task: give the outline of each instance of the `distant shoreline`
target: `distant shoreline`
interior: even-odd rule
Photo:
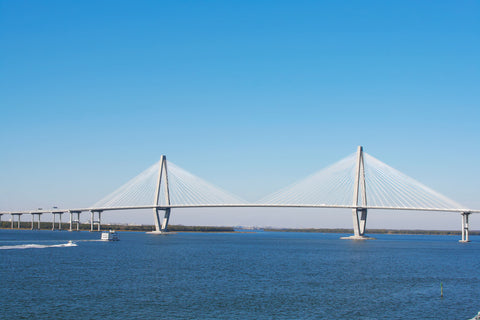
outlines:
[[[428,230],[406,229],[367,229],[365,234],[387,234],[410,235],[461,235],[461,231],[449,230]],[[286,232],[327,233],[338,233],[353,234],[353,229],[333,228],[334,229],[320,228],[279,228],[265,228],[264,231],[269,232]],[[469,235],[480,235],[480,231],[469,231]]]
[[[191,226],[173,225],[169,225],[168,230],[174,232],[235,232],[235,228],[231,227],[205,226]],[[156,230],[153,225],[133,225],[111,224],[101,224],[101,230],[105,230],[128,231],[148,232]],[[52,230],[52,222],[41,222],[40,226],[40,230]],[[20,230],[31,230],[31,222],[23,221],[20,224]],[[79,227],[79,231],[90,231],[91,225],[88,223],[81,223]],[[11,229],[11,222],[5,221],[0,222],[0,229]],[[61,223],[61,230],[69,230],[69,223]],[[17,229],[17,222],[15,222],[13,230]],[[58,222],[54,228],[58,231]],[[34,225],[36,229],[38,224],[35,221]],[[97,231],[97,227],[94,225],[94,231]],[[74,226],[74,230],[76,230],[76,226]]]
[[[168,230],[174,232],[210,232],[229,233],[236,232],[240,233],[251,232],[293,232],[316,233],[331,233],[352,234],[354,229],[338,228],[244,228],[209,226],[194,226],[170,225]],[[410,235],[461,235],[461,230],[428,230],[406,229],[367,229],[366,234],[387,234]],[[107,230],[112,229],[118,231],[126,231],[149,232],[155,229],[153,225],[132,225],[110,224],[103,224],[101,230]],[[52,230],[52,222],[42,222],[40,230]],[[22,230],[31,230],[31,222],[23,221],[20,226]],[[3,220],[0,224],[0,229],[11,229],[11,223]],[[80,231],[90,231],[90,224],[80,224]],[[62,223],[62,230],[69,230],[69,223]],[[480,231],[470,231],[469,235],[480,235]],[[15,222],[14,230],[17,229]]]

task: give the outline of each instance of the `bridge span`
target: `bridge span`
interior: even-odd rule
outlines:
[[[0,211],[0,219],[3,214],[11,214],[11,228],[16,216],[19,228],[21,214],[32,214],[32,230],[37,216],[39,228],[41,215],[47,213],[53,214],[53,229],[55,229],[55,219],[58,214],[60,228],[62,214],[70,213],[69,230],[79,229],[81,212],[90,212],[90,222],[92,232],[95,226],[100,230],[102,212],[108,211],[149,209],[153,211],[155,227],[154,233],[160,234],[168,232],[168,224],[172,209],[187,208],[211,208],[215,207],[232,208],[300,208],[351,209],[354,233],[349,239],[368,239],[365,235],[368,210],[399,210],[460,213],[462,218],[462,242],[469,242],[469,216],[473,213],[480,213],[479,209],[468,209],[369,155],[363,152],[363,147],[359,146],[357,152],[318,172],[290,186],[265,197],[254,203],[250,203],[211,184],[167,161],[165,156],[161,156],[160,161],[93,205],[83,208],[61,209],[44,209],[21,211]]]

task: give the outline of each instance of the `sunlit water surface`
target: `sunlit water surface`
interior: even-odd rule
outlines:
[[[339,240],[340,234],[290,233],[182,233],[160,236],[129,232],[120,233],[120,242],[89,241],[100,239],[100,233],[0,230],[0,275],[1,319],[307,319],[470,319],[480,310],[480,238],[474,237],[470,244],[460,244],[456,236],[420,236],[378,235],[377,240],[365,241]],[[440,284],[443,283],[444,297],[440,296]]]

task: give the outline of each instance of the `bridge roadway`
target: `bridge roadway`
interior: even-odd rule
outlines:
[[[124,210],[153,209],[155,214],[155,231],[150,233],[159,234],[168,232],[167,227],[171,208],[212,208],[216,207],[223,208],[305,208],[330,208],[353,209],[354,213],[354,229],[355,235],[343,238],[357,240],[370,239],[364,236],[365,230],[367,210],[371,209],[378,210],[403,210],[418,211],[441,212],[452,212],[460,213],[462,217],[462,238],[459,242],[469,242],[469,215],[473,213],[480,213],[480,210],[462,209],[429,208],[411,207],[364,206],[352,205],[328,205],[322,204],[318,205],[298,204],[196,204],[194,205],[171,205],[167,206],[161,205],[130,206],[108,207],[96,207],[71,209],[39,210],[17,211],[0,211],[0,219],[3,214],[12,214],[11,227],[13,230],[14,224],[13,216],[18,215],[17,228],[20,228],[20,216],[23,214],[32,214],[32,229],[34,229],[34,216],[38,215],[38,230],[40,227],[40,215],[46,213],[52,213],[53,217],[52,230],[55,230],[55,216],[57,213],[60,217],[58,229],[61,230],[61,217],[63,213],[70,213],[69,231],[73,231],[73,225],[76,224],[76,230],[79,231],[80,223],[80,216],[81,212],[91,212],[91,217],[90,222],[91,226],[90,231],[94,231],[94,225],[96,225],[99,232],[101,228],[101,213],[105,211]],[[165,217],[160,222],[159,210],[165,211]],[[73,219],[73,214],[77,214],[77,219]],[[98,220],[94,219],[96,212],[98,216]]]
[[[92,211],[97,212],[102,211],[128,210],[149,209],[157,209],[161,210],[179,208],[212,208],[216,207],[233,208],[262,208],[266,207],[271,208],[330,208],[353,209],[358,209],[393,210],[423,211],[438,212],[474,213],[480,213],[480,210],[468,209],[425,208],[407,207],[368,206],[340,205],[331,205],[293,204],[197,204],[195,205],[171,205],[167,206],[163,205],[127,206],[115,207],[101,207],[79,208],[70,209],[38,210],[12,211],[0,211],[0,214],[32,214],[55,213],[80,212],[87,212]]]

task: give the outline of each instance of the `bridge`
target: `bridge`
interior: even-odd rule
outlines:
[[[53,214],[53,229],[55,229],[55,219],[58,214],[60,228],[62,214],[70,212],[70,230],[79,229],[81,212],[90,212],[91,217],[90,222],[92,232],[95,226],[100,230],[101,216],[104,211],[149,209],[153,211],[155,230],[150,233],[159,234],[168,232],[168,225],[172,209],[183,208],[240,207],[335,208],[351,209],[354,233],[349,239],[365,239],[367,216],[368,210],[405,210],[460,213],[462,217],[462,242],[469,242],[469,216],[473,213],[480,213],[480,210],[468,209],[364,152],[360,145],[356,152],[296,183],[267,196],[254,203],[249,202],[209,183],[170,162],[164,156],[156,163],[113,192],[89,207],[83,208],[19,211],[1,211],[0,215],[11,214],[11,228],[16,216],[20,227],[20,218],[22,214],[32,214],[32,230],[36,216],[40,227],[40,216],[45,213]]]

